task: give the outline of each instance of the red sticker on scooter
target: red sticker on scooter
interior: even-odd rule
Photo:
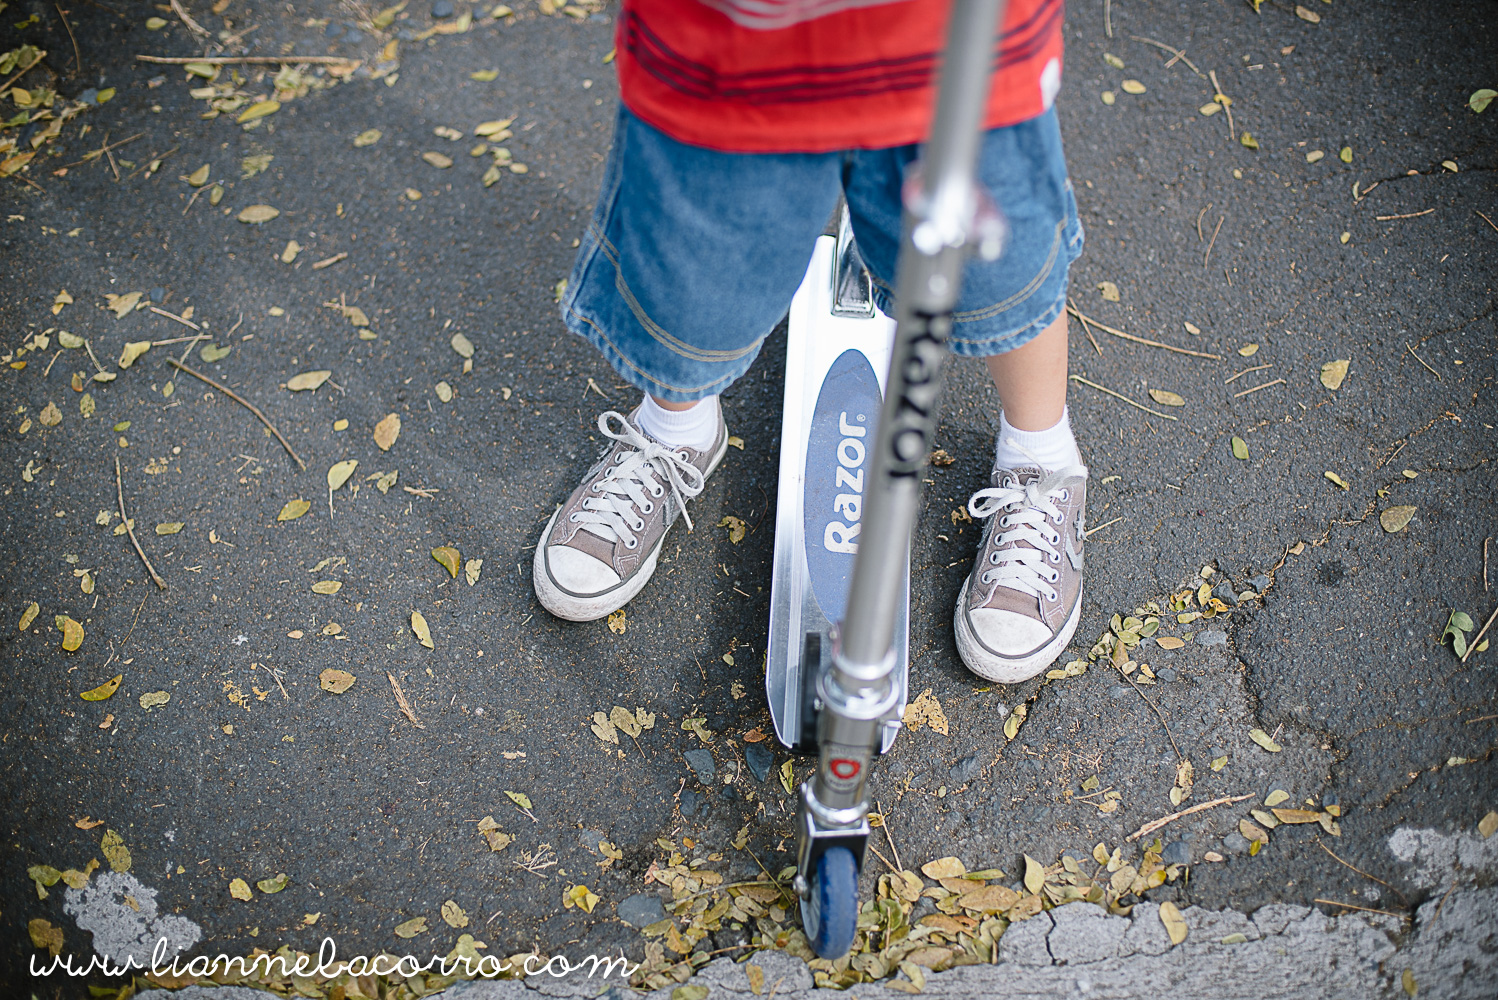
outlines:
[[[835,777],[841,780],[850,780],[858,774],[861,768],[860,761],[846,758],[836,758],[829,762],[830,770]]]

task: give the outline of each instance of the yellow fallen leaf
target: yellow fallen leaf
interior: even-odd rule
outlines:
[[[337,580],[324,580],[315,582],[311,588],[313,592],[323,595],[333,595],[338,593],[342,587],[342,582]]]
[[[1320,381],[1327,389],[1335,391],[1339,389],[1347,376],[1351,360],[1333,360],[1322,364],[1320,372]]]
[[[279,111],[281,107],[280,102],[273,100],[264,100],[252,104],[243,111],[236,119],[237,123],[243,123],[260,119]]]
[[[285,387],[289,390],[296,391],[315,390],[330,378],[331,370],[316,370],[301,373],[288,380]]]
[[[725,515],[718,523],[717,527],[729,527],[729,539],[732,544],[738,544],[744,539],[746,527],[744,521],[737,517]]]
[[[1334,472],[1330,471],[1326,471],[1323,476],[1328,480],[1344,490],[1350,489],[1349,484]]]
[[[1159,917],[1166,930],[1173,945],[1179,945],[1186,939],[1189,929],[1176,904],[1168,900],[1161,903],[1159,907]]]
[[[394,929],[395,936],[405,939],[409,939],[427,931],[426,917],[417,917],[397,925]]]
[[[427,621],[419,611],[413,611],[411,617],[411,627],[422,645],[430,649],[435,649]]]
[[[31,602],[23,612],[19,622],[19,631],[24,632],[32,623],[39,613],[39,604],[36,602]]]
[[[287,502],[277,516],[277,521],[285,521],[297,519],[309,512],[311,506],[310,501],[298,498]]]
[[[84,630],[80,623],[65,615],[56,615],[55,620],[55,625],[63,634],[62,649],[71,652],[75,651],[80,647],[84,637]]]
[[[401,421],[398,415],[394,413],[390,413],[379,421],[374,428],[374,441],[382,451],[388,451],[398,438],[401,430]]]
[[[1157,636],[1156,641],[1161,648],[1169,650],[1180,649],[1186,644],[1181,638],[1173,636]]]
[[[357,460],[350,459],[336,463],[329,468],[326,479],[329,489],[335,491],[342,487],[348,480],[359,464]]]
[[[81,693],[80,697],[87,701],[101,701],[106,700],[116,692],[122,681],[123,675],[119,674],[95,688]]]
[[[272,206],[261,204],[246,206],[237,216],[238,221],[248,224],[261,224],[279,217],[280,211]]]
[[[321,689],[333,694],[341,694],[351,688],[356,681],[356,677],[348,671],[336,668],[327,668],[320,673],[319,680]]]
[[[118,362],[119,368],[126,369],[131,367],[135,361],[150,349],[152,342],[148,341],[127,342],[124,346],[121,356]]]
[[[461,555],[457,549],[449,546],[441,546],[431,550],[432,557],[449,572],[451,577],[456,579],[461,562]]]

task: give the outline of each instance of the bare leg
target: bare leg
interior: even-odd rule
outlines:
[[[680,412],[688,410],[697,405],[700,400],[685,402],[676,402],[663,400],[657,397],[652,397],[657,405],[666,410],[674,412]]]
[[[1061,420],[1066,400],[1068,363],[1067,350],[1067,318],[1064,312],[1029,343],[1008,353],[987,357],[987,366],[1002,403],[1005,417],[1013,428],[1028,431],[1042,431],[1053,427]]]

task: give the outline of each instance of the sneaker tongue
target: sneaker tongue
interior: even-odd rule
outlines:
[[[995,488],[1002,487],[1005,477],[1017,479],[1021,486],[1043,478],[1043,471],[1033,466],[1015,469],[994,468],[991,475],[991,486]]]

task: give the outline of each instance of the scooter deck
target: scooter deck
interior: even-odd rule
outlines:
[[[832,655],[831,627],[843,618],[861,523],[862,504],[896,324],[873,305],[868,275],[855,248],[845,210],[838,236],[820,236],[806,274],[790,308],[766,682],[766,691],[778,737],[785,746],[808,753],[816,749],[816,677]],[[900,710],[907,701],[908,655],[908,565],[895,633]],[[888,752],[900,727],[898,715],[883,727],[881,752]]]

